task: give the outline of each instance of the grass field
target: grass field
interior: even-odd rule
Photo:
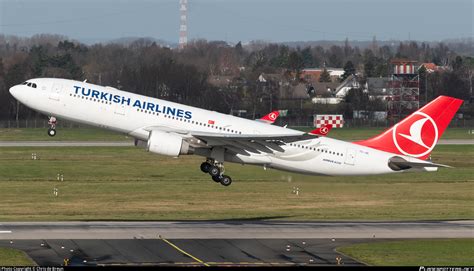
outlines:
[[[0,248],[0,266],[34,266],[36,265],[23,251],[15,250],[17,249],[5,248]]]
[[[54,137],[47,136],[47,129],[42,128],[14,129],[15,128],[7,129],[0,129],[0,141],[118,141],[131,140],[131,138],[124,135],[96,128],[60,128],[57,130],[58,134]],[[385,128],[344,128],[340,129],[333,129],[330,133],[330,137],[345,140],[355,140],[366,139],[376,135],[382,132]],[[448,128],[442,138],[445,139],[474,139],[474,133],[471,132],[474,128]],[[315,128],[307,127],[295,127],[293,128],[308,132]]]
[[[385,266],[474,266],[474,239],[436,239],[434,240],[409,240],[399,241],[377,242],[359,244],[338,248],[337,251],[341,252],[365,263],[370,265]]]
[[[135,147],[107,148],[82,147],[38,148],[0,148],[0,221],[93,220],[189,220],[212,219],[271,219],[294,220],[409,220],[432,219],[474,219],[474,146],[437,146],[433,154],[433,161],[457,167],[452,169],[442,169],[438,172],[361,177],[335,177],[307,176],[272,170],[265,171],[261,167],[226,164],[226,172],[233,177],[234,183],[229,187],[225,187],[210,180],[209,176],[200,172],[199,166],[203,159],[196,156],[184,156],[177,159],[153,155]],[[292,193],[293,187],[300,187],[299,197]],[[64,175],[64,182],[56,180],[58,172]],[[36,152],[39,160],[31,160],[31,152]],[[53,188],[59,189],[59,197],[53,197]]]

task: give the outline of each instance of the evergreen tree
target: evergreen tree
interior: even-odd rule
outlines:
[[[325,67],[321,74],[319,80],[319,82],[331,82],[331,78],[329,73]]]
[[[349,76],[354,75],[356,71],[354,66],[352,62],[351,61],[347,61],[344,66],[344,74],[342,76],[341,81],[343,81],[349,77]]]
[[[298,72],[300,71],[303,66],[303,60],[299,54],[295,51],[294,51],[292,52],[291,52],[288,58],[288,68],[293,71]]]
[[[373,77],[374,75],[374,67],[375,69],[372,59],[370,59],[364,63],[364,73],[365,77]]]
[[[235,49],[236,53],[240,56],[241,54],[242,56],[244,52],[243,49],[241,41],[239,41],[235,46]]]
[[[0,78],[3,78],[4,76],[4,69],[3,60],[0,56]]]
[[[309,47],[305,47],[301,52],[301,56],[303,60],[303,66],[305,67],[309,67],[313,66],[313,57],[311,52],[311,48]]]
[[[456,56],[455,60],[452,63],[452,67],[454,72],[459,73],[461,73],[463,68],[463,60],[461,56]]]

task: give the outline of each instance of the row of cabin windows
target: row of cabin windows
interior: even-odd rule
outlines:
[[[196,125],[213,128],[223,131],[230,132],[228,133],[242,134],[242,132],[235,130],[218,126],[213,125],[200,122],[183,118],[176,117],[163,114],[164,117],[167,118],[180,121],[185,122]],[[142,109],[137,109],[137,112],[141,112],[159,116],[159,113]]]
[[[326,150],[327,149],[320,149],[312,147],[305,146],[297,144],[291,143],[288,144],[291,146],[300,148],[305,149],[316,151],[324,153],[326,153],[338,156],[343,156],[343,154],[338,152]]]
[[[28,87],[37,88],[37,85],[35,83],[27,82],[26,81],[21,84],[23,85],[27,85]]]
[[[79,95],[74,94],[70,94],[70,96],[80,98],[85,100],[89,100],[95,102],[106,104],[112,105],[111,104],[113,103],[111,102],[102,100],[90,97],[87,97]]]

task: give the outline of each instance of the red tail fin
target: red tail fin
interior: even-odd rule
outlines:
[[[261,118],[260,121],[262,121],[273,124],[278,117],[279,115],[279,111],[274,111],[270,113]]]
[[[330,124],[326,125],[322,125],[321,127],[314,130],[308,133],[321,136],[325,136],[329,133],[333,126]]]
[[[407,117],[383,133],[370,139],[361,141],[355,143],[361,145],[388,152],[416,157],[420,159],[424,159],[428,158],[442,134],[463,102],[462,100],[445,96],[440,96],[417,111]]]

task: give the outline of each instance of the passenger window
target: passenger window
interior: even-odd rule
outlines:
[[[30,87],[31,87],[32,83],[28,83],[27,86]]]
[[[32,85],[33,88],[37,88],[37,86],[34,82]]]

